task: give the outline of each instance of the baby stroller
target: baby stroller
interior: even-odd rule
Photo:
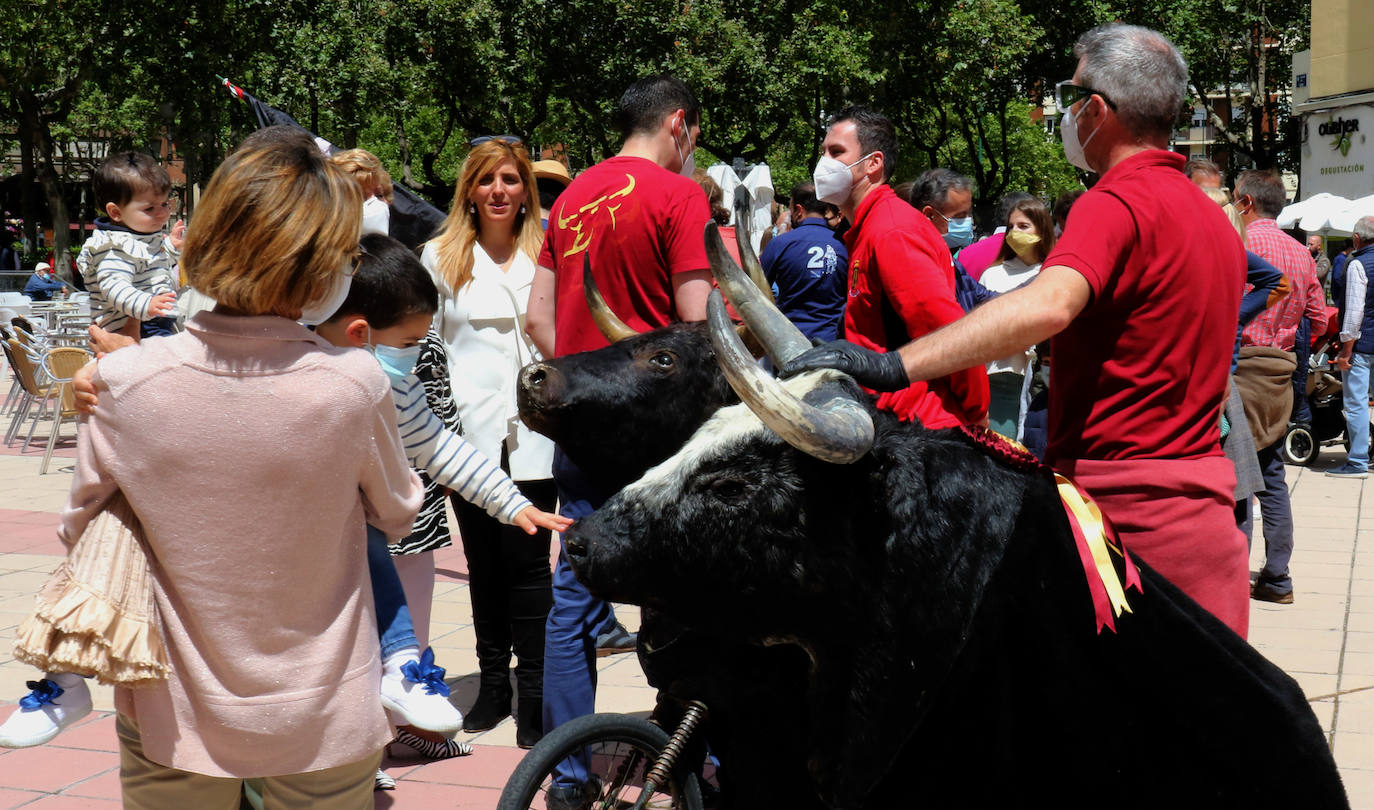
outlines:
[[[1343,443],[1348,451],[1349,447],[1343,410],[1341,375],[1335,360],[1339,352],[1339,324],[1333,308],[1329,308],[1326,329],[1312,337],[1313,348],[1310,358],[1306,390],[1311,416],[1311,425],[1291,421],[1282,443],[1281,450],[1285,462],[1301,465],[1311,464],[1323,446]],[[1371,433],[1371,448],[1374,448],[1374,433]]]

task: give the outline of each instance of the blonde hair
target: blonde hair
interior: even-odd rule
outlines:
[[[390,176],[383,166],[379,158],[367,150],[355,148],[338,152],[330,157],[330,161],[350,174],[364,191],[365,196],[370,194],[372,189],[378,189],[378,195],[389,204],[394,200],[394,187]]]
[[[249,315],[272,314],[294,318],[311,303],[328,294],[336,277],[349,257],[357,252],[361,225],[357,212],[363,200],[358,185],[343,171],[328,161],[313,145],[278,143],[235,151],[215,171],[198,206],[193,224],[188,230],[180,265],[194,287],[225,306]]]
[[[480,216],[469,199],[472,191],[483,177],[508,159],[514,163],[526,192],[523,213],[518,212],[514,221],[516,249],[536,261],[543,242],[540,204],[531,163],[524,145],[496,138],[482,143],[472,149],[462,164],[451,208],[439,232],[430,242],[436,249],[438,274],[454,294],[471,281],[474,263],[473,248],[477,240]]]
[[[1203,188],[1202,190],[1207,197],[1217,204],[1221,205],[1230,222],[1241,238],[1243,244],[1247,243],[1247,233],[1242,219],[1228,193],[1216,188]]]

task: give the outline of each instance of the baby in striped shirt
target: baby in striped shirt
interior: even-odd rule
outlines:
[[[96,171],[92,182],[98,209],[104,214],[95,220],[95,230],[83,246],[76,261],[89,295],[93,322],[106,330],[136,338],[170,335],[176,331],[174,316],[178,276],[177,265],[185,227],[179,220],[168,235],[162,231],[170,216],[169,196],[171,184],[167,171],[149,155],[124,151],[107,158]]]

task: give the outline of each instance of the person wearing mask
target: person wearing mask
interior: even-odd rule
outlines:
[[[958,212],[971,210],[972,181],[965,176],[944,168],[935,168],[926,171],[911,184],[906,198],[910,204],[925,216],[947,242],[951,221],[959,222]],[[958,258],[951,258],[955,276],[955,298],[965,313],[996,295],[970,276]]]
[[[817,200],[813,183],[804,181],[793,188],[789,200],[790,228],[764,246],[760,259],[766,278],[773,287],[777,307],[810,339],[823,341],[834,340],[838,335],[843,319],[847,291],[846,282],[849,254],[844,244],[836,238],[825,216],[834,206]]]
[[[66,285],[57,279],[51,265],[46,262],[39,262],[36,266],[33,274],[28,280],[22,293],[34,301],[50,301],[55,293],[66,295],[67,291]]]
[[[1008,292],[1029,282],[1039,271],[1055,240],[1049,209],[1038,199],[1027,197],[1014,204],[1004,222],[1005,236],[995,264],[987,268],[979,283],[995,294]],[[1028,404],[1030,365],[1035,356],[1034,346],[1028,347],[988,363],[990,394],[989,427],[1008,438],[1021,439],[1022,418]]]
[[[661,75],[638,80],[625,91],[617,106],[623,144],[618,154],[580,173],[554,203],[531,285],[526,330],[544,357],[559,357],[608,345],[588,310],[583,285],[584,262],[589,260],[599,288],[611,310],[632,329],[649,330],[676,321],[704,321],[712,281],[702,233],[711,217],[705,194],[693,180],[695,143],[700,131],[700,106],[690,88],[676,77]],[[545,629],[544,732],[595,710],[597,636],[617,630],[611,605],[591,595],[575,576],[562,548],[553,575],[553,603]],[[562,514],[575,519],[587,516],[613,494],[614,488],[587,475],[557,447],[552,466]],[[585,759],[574,757],[559,763],[546,798],[549,808],[583,808],[588,780]]]
[[[1065,111],[1061,132],[1069,162],[1102,177],[1072,210],[1064,233],[1032,282],[976,308],[963,319],[890,352],[842,341],[811,349],[784,367],[784,375],[824,367],[841,369],[872,389],[890,391],[996,359],[1057,335],[1050,387],[1050,434],[1046,461],[1084,489],[1111,519],[1123,545],[1243,637],[1249,628],[1248,549],[1233,517],[1234,470],[1219,446],[1219,425],[1246,266],[1243,246],[1221,210],[1182,174],[1184,157],[1167,149],[1187,88],[1187,66],[1177,49],[1157,31],[1113,22],[1087,31],[1076,43],[1077,68],[1072,79],[1056,86],[1058,107]]]
[[[897,196],[888,183],[897,161],[898,140],[889,118],[864,106],[850,106],[832,118],[813,177],[817,198],[833,204],[853,224],[843,237],[850,254],[849,299],[845,310],[844,333],[847,339],[870,350],[887,352],[956,320],[964,313],[955,297],[955,272],[945,240],[929,217],[971,228],[971,191],[956,188],[950,204],[925,216]],[[904,421],[918,420],[929,429],[981,423],[986,419],[988,394],[986,374],[981,362],[952,369],[927,381],[922,380],[879,394],[876,407],[892,412]]]
[[[994,217],[997,226],[992,234],[958,251],[956,258],[974,281],[980,280],[983,272],[991,265],[999,260],[998,256],[1002,250],[1004,234],[1007,230],[1006,222],[1011,211],[1016,205],[1024,200],[1034,198],[1029,192],[1017,191],[1003,196],[998,202]]]

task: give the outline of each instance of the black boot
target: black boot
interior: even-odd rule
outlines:
[[[512,695],[509,670],[511,657],[509,636],[502,626],[487,627],[489,622],[474,620],[474,628],[477,638],[476,649],[479,661],[480,679],[478,695],[471,709],[464,715],[463,730],[469,732],[485,731],[494,727],[510,716]]]
[[[517,660],[515,672],[518,695],[517,720],[517,746],[529,749],[543,737],[542,702],[546,620],[552,601],[551,583],[548,577],[536,576],[512,589],[510,608],[512,648]],[[548,568],[546,564],[541,567],[547,572]]]
[[[467,732],[477,732],[491,729],[510,716],[512,693],[507,676],[502,685],[488,685],[484,672],[478,695],[473,706],[464,716],[463,730]]]

